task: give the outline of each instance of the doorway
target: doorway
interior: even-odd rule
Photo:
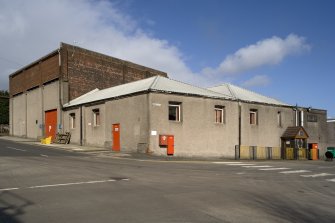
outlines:
[[[47,111],[45,113],[45,137],[52,137],[52,141],[55,138],[57,130],[57,109],[53,110]]]
[[[112,150],[115,151],[120,151],[120,124],[113,124],[112,127]]]

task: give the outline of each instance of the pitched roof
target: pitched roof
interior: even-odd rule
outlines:
[[[113,87],[101,90],[96,89],[81,96],[63,105],[63,107],[69,107],[88,103],[108,99],[129,95],[136,93],[145,92],[157,92],[174,93],[212,98],[233,99],[230,95],[225,94],[194,86],[184,83],[160,76],[157,76],[149,78],[129,83]]]
[[[297,139],[295,138],[305,139],[309,137],[306,131],[303,127],[299,126],[295,126],[293,127],[288,127],[285,131],[282,136],[282,138],[287,139]]]
[[[208,88],[210,90],[220,93],[228,95],[238,100],[249,102],[253,102],[269,104],[287,106],[291,106],[289,105],[273,98],[268,97],[254,92],[234,85],[227,83],[214,87]]]

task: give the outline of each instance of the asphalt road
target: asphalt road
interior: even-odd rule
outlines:
[[[73,223],[98,222],[215,222],[335,222],[335,162],[315,161],[218,161],[185,161],[114,158],[106,153],[76,153],[2,140],[0,139],[0,223],[10,222],[39,223],[69,222]]]

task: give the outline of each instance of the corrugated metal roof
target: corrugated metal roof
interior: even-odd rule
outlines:
[[[255,102],[269,104],[277,105],[290,106],[290,105],[280,101],[254,92],[237,86],[230,84],[226,83],[215,87],[208,88],[208,89],[219,93],[226,94],[237,100],[245,101],[250,102]]]
[[[69,107],[89,103],[102,100],[124,96],[145,91],[154,91],[170,93],[176,93],[183,94],[200,96],[205,97],[215,98],[234,99],[230,96],[225,94],[194,86],[184,83],[167,78],[159,76],[149,78],[129,83],[101,90],[96,89],[81,96],[63,105],[63,107]]]

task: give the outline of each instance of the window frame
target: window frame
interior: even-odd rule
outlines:
[[[214,122],[217,124],[225,124],[225,106],[219,105],[215,105],[214,108],[214,120],[215,118]],[[216,112],[220,112],[219,118],[220,116],[220,121],[218,121],[218,117],[217,115],[218,113]]]
[[[101,124],[101,118],[100,109],[98,108],[94,109],[92,109],[93,115],[93,126],[96,127],[100,126]]]
[[[71,113],[69,114],[70,118],[70,129],[75,129],[76,127],[76,113],[72,112],[74,113]]]
[[[182,103],[180,102],[172,102],[170,101],[168,105],[168,120],[174,122],[181,122],[182,118],[181,120],[181,113],[182,115],[181,111],[182,107],[181,108]],[[170,119],[171,115],[170,114],[170,108],[175,108],[176,110],[176,116],[175,114],[176,118],[174,119]]]
[[[277,113],[277,123],[278,127],[282,127],[282,113],[283,112],[279,111]]]
[[[254,126],[257,125],[258,125],[258,110],[256,109],[250,109],[249,112],[249,124]]]

